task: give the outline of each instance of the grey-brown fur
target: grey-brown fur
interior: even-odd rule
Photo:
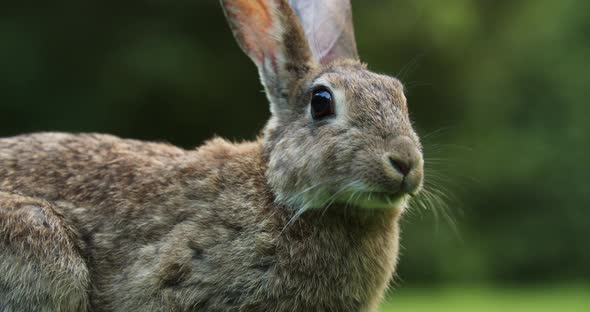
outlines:
[[[264,55],[282,54],[271,67],[257,62],[270,99],[272,115],[259,140],[235,144],[216,138],[191,151],[164,144],[126,140],[107,135],[42,133],[0,139],[0,311],[375,311],[394,272],[398,253],[398,220],[407,200],[401,188],[406,179],[416,192],[422,181],[422,161],[418,139],[410,125],[402,86],[396,79],[371,73],[355,59],[340,59],[328,64],[314,64],[297,21],[284,0],[256,0],[271,7],[269,12],[283,26],[268,32],[290,29],[288,36],[272,36],[280,50],[263,47]],[[318,81],[327,83],[345,98],[334,118],[316,122],[309,115],[309,89]],[[405,200],[395,204],[382,203],[382,209],[366,209],[372,192],[400,194]],[[412,165],[404,181],[384,159],[384,155],[394,155]],[[243,18],[240,6],[252,0],[222,0],[223,6],[238,6],[227,18]],[[235,33],[239,42],[252,35]],[[243,29],[233,24],[234,33]]]

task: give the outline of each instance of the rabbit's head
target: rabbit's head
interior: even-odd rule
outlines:
[[[264,149],[268,161],[267,178],[278,202],[302,209],[322,207],[339,201],[362,208],[387,207],[404,208],[409,197],[421,189],[423,177],[423,160],[419,139],[411,125],[402,84],[395,78],[371,72],[358,59],[352,24],[350,0],[222,0],[222,5],[237,41],[257,66],[270,103],[271,117],[264,131]]]

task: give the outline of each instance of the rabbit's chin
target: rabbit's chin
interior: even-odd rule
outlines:
[[[394,193],[372,192],[368,192],[366,193],[345,195],[337,199],[336,201],[344,205],[366,209],[404,209],[408,204],[410,195],[403,193]]]

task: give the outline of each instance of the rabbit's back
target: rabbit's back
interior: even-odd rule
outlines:
[[[226,280],[228,276],[243,276],[243,282],[252,283],[255,279],[233,263],[258,262],[255,252],[232,254],[237,250],[251,248],[256,244],[263,253],[265,236],[256,234],[260,230],[261,210],[252,208],[270,202],[263,180],[263,165],[260,161],[258,142],[234,145],[217,138],[196,151],[186,151],[166,144],[148,143],[95,134],[74,135],[57,133],[42,133],[0,140],[0,199],[0,213],[6,214],[10,210],[20,209],[20,222],[27,226],[32,222],[25,218],[37,209],[54,212],[62,221],[59,231],[71,229],[72,235],[67,237],[55,232],[63,241],[53,241],[57,249],[67,246],[80,253],[77,260],[89,268],[91,303],[95,310],[144,311],[163,306],[174,307],[176,302],[201,303],[214,306],[214,302],[207,303],[219,288],[218,282]],[[27,246],[23,248],[19,239],[35,241],[36,237],[14,237],[11,243],[15,254],[21,261],[12,261],[0,251],[0,261],[5,267],[14,262],[30,262]],[[14,224],[3,219],[1,235],[7,238],[15,233]],[[15,203],[16,199],[44,203],[35,206]],[[49,248],[40,241],[32,249],[44,252]],[[232,267],[241,272],[228,273],[225,269]],[[229,291],[221,297],[237,296]],[[0,276],[7,272],[0,264]],[[239,239],[236,234],[250,232]],[[35,262],[46,260],[32,257]],[[212,264],[222,265],[213,269]],[[25,293],[14,293],[22,297]]]
[[[0,254],[0,285],[11,291],[0,291],[0,308],[11,310],[81,311],[90,306],[88,294],[100,302],[100,295],[91,290],[105,291],[119,274],[125,262],[135,256],[133,252],[125,250],[127,241],[139,240],[144,241],[155,228],[146,218],[154,213],[149,208],[166,206],[151,201],[162,191],[173,188],[173,184],[164,174],[168,166],[186,153],[182,150],[163,144],[142,143],[106,135],[91,134],[75,135],[59,133],[41,133],[0,139],[0,239],[3,244]],[[143,222],[145,227],[133,222]]]
[[[0,139],[0,189],[16,189],[24,193],[41,196],[47,199],[54,200],[66,199],[87,202],[98,202],[109,201],[124,189],[136,189],[145,187],[159,177],[152,174],[165,170],[165,165],[170,165],[172,161],[186,155],[183,150],[165,144],[147,143],[131,140],[123,140],[110,135],[90,134],[75,135],[62,133],[41,133]]]

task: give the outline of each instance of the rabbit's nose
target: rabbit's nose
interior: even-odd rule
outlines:
[[[386,153],[384,159],[384,163],[387,174],[399,188],[399,191],[411,194],[416,193],[422,185],[423,175],[423,164],[422,155],[409,138],[401,138],[395,141],[395,147],[393,152]]]
[[[406,160],[402,159],[397,155],[391,155],[391,154],[387,156],[391,166],[395,170],[399,173],[404,176],[404,177],[408,175],[411,170],[412,165]]]

